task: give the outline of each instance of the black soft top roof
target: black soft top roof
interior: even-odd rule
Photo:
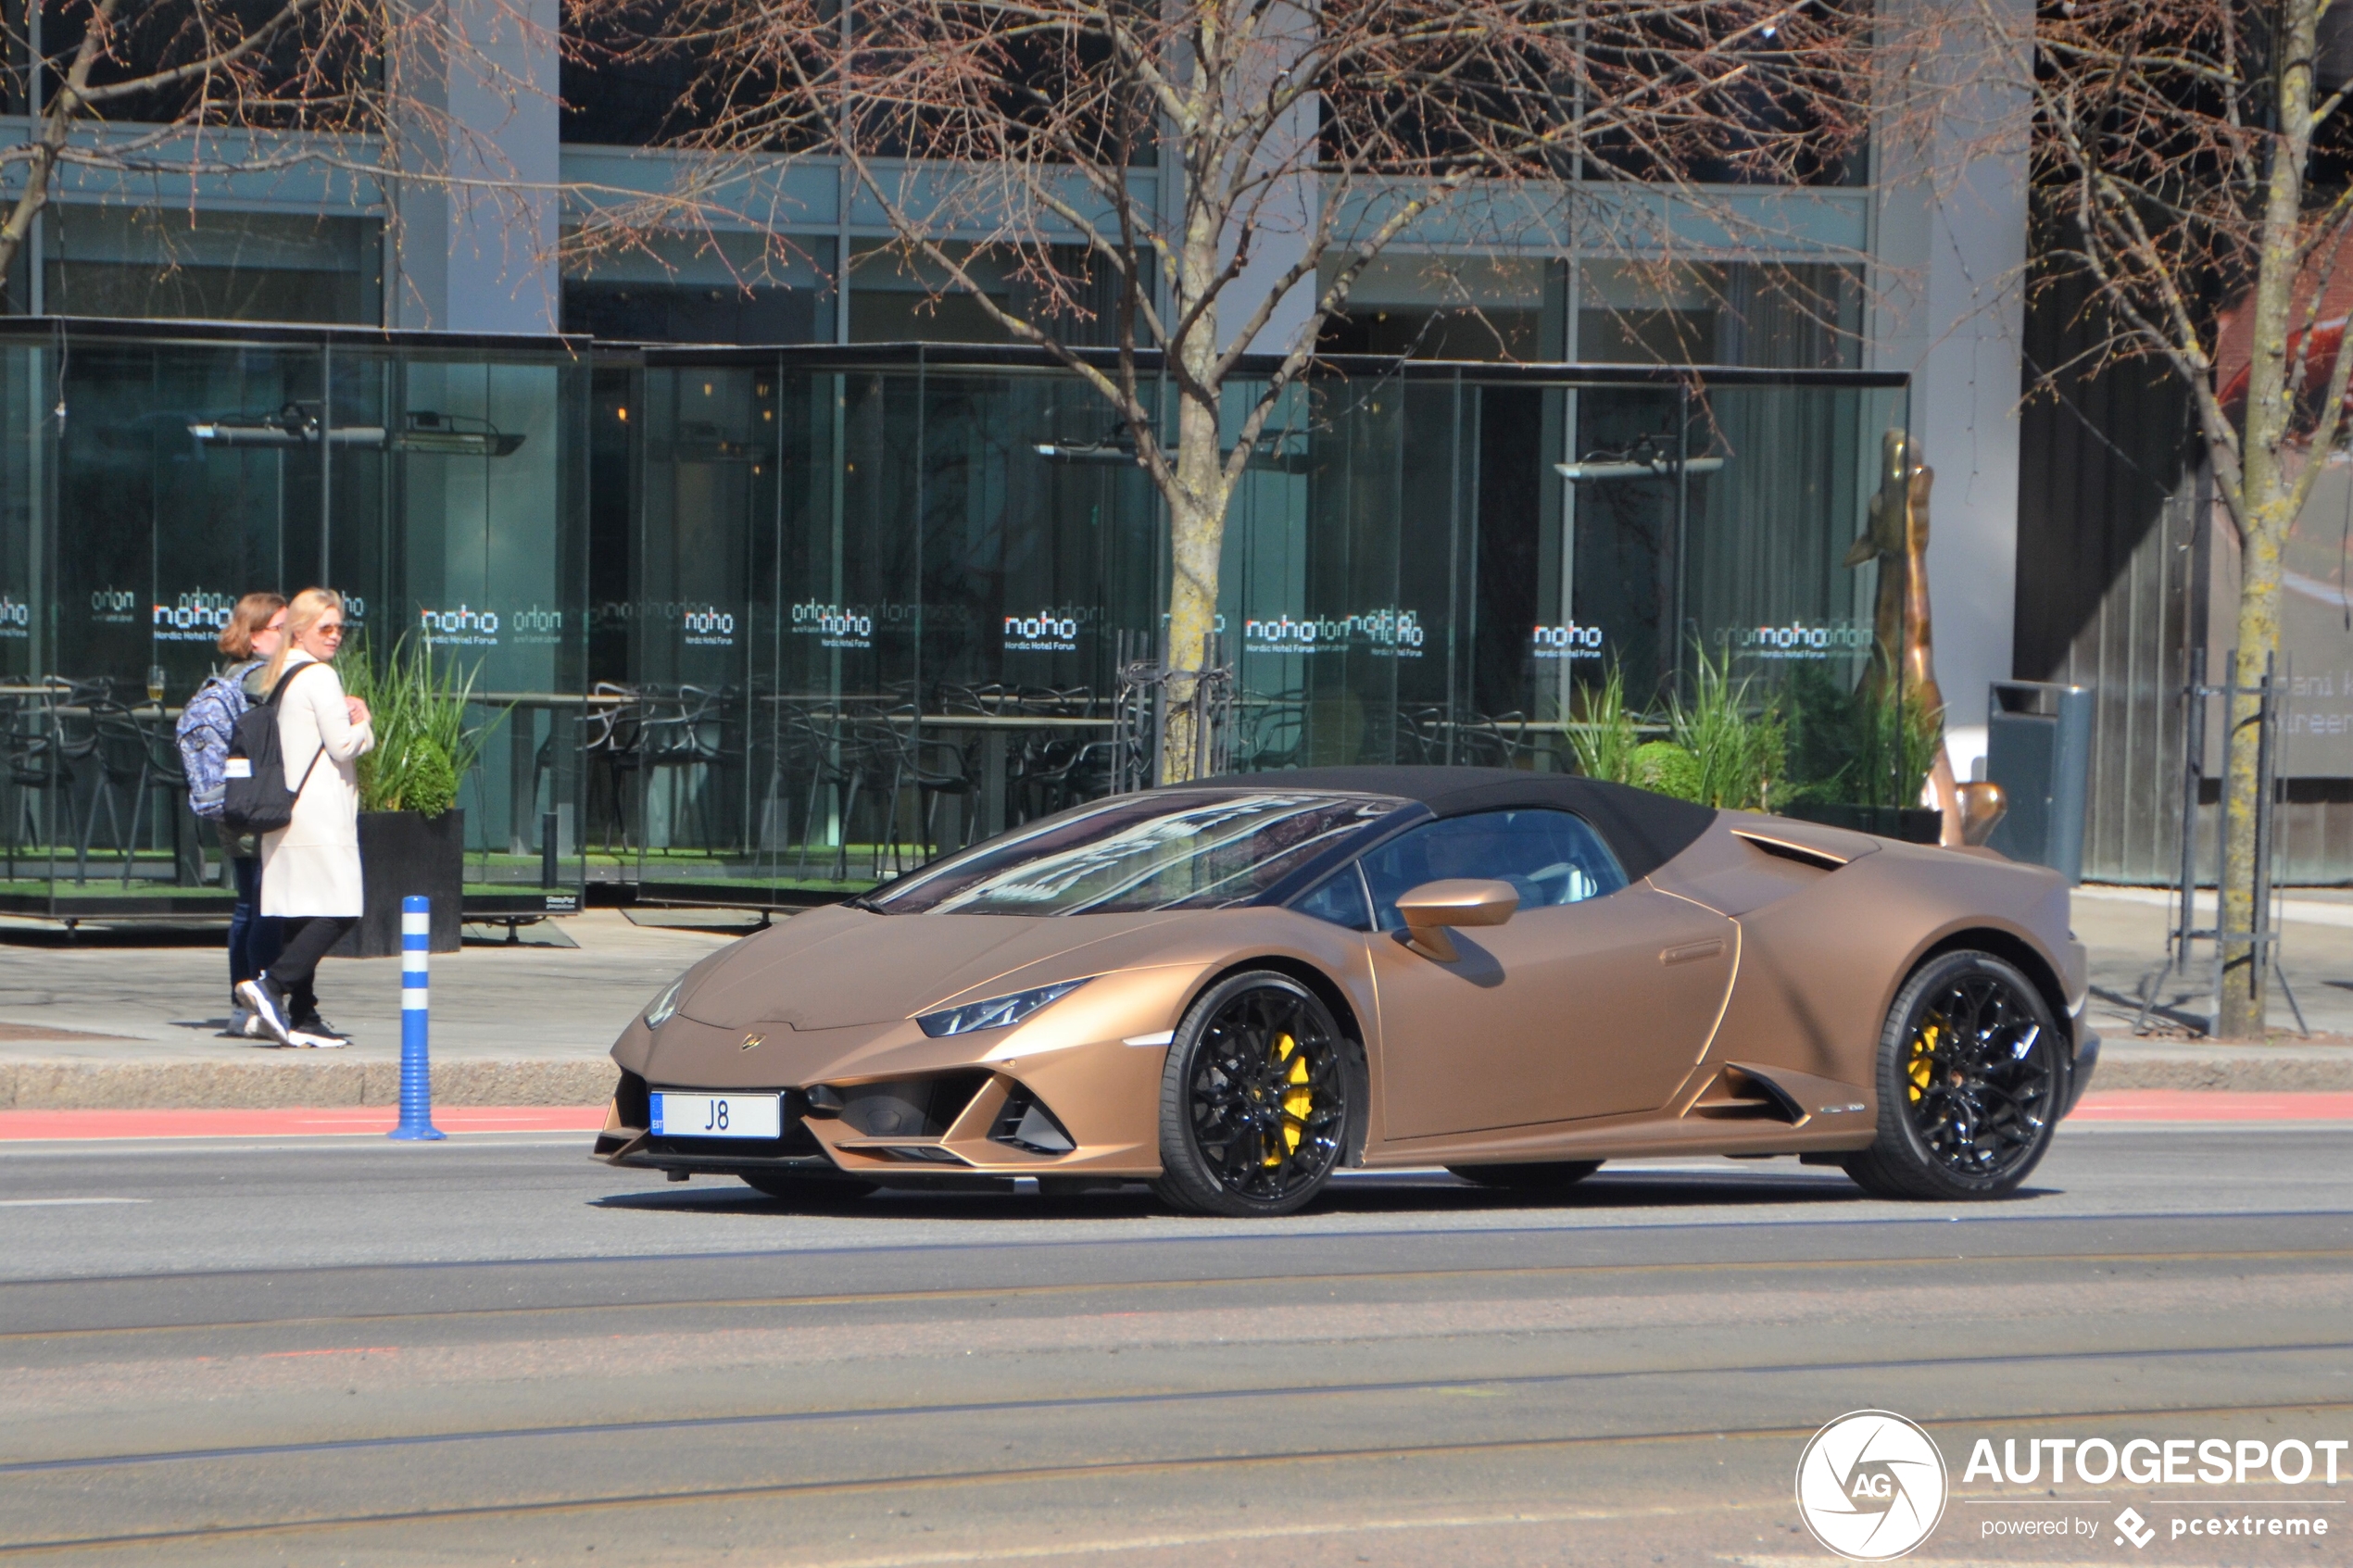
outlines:
[[[1432,766],[1365,766],[1317,768],[1219,777],[1203,784],[1386,795],[1423,802],[1440,818],[1489,810],[1539,806],[1573,811],[1590,822],[1608,843],[1630,878],[1642,878],[1681,852],[1713,823],[1717,810],[1625,785],[1577,776],[1488,768]]]

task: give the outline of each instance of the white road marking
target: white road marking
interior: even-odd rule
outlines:
[[[58,1207],[82,1206],[125,1205],[145,1204],[151,1200],[143,1198],[120,1197],[84,1197],[77,1198],[28,1198],[24,1199],[0,1199],[0,1208]]]

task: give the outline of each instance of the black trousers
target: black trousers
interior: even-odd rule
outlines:
[[[318,962],[358,922],[357,917],[287,917],[281,924],[285,938],[277,959],[268,966],[267,973],[283,990],[293,1019],[300,1020],[318,1009],[314,983]]]

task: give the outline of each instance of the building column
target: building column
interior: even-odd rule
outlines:
[[[1879,145],[1873,365],[1912,374],[1910,423],[1923,460],[1934,470],[1928,559],[1936,674],[1946,703],[1946,740],[1957,775],[1966,781],[1985,748],[1988,684],[2013,676],[2024,284],[2028,225],[2027,96],[1988,56],[1946,43],[1928,65],[1944,78],[1927,89],[1941,95],[1935,117],[1919,129],[1883,135]],[[2000,9],[2012,24],[2032,25],[2032,0],[2001,0]],[[1888,25],[1901,33],[1900,7]]]
[[[416,91],[423,108],[401,141],[401,162],[417,173],[400,184],[387,323],[401,328],[525,334],[552,334],[560,327],[560,285],[556,262],[560,216],[559,0],[437,0],[447,53],[440,61],[409,68],[429,83]]]

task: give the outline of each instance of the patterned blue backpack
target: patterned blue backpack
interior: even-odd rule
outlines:
[[[203,820],[218,820],[221,814],[224,791],[223,770],[237,721],[249,707],[242,684],[244,676],[260,661],[253,660],[210,675],[184,707],[174,732],[188,783],[191,809]]]

